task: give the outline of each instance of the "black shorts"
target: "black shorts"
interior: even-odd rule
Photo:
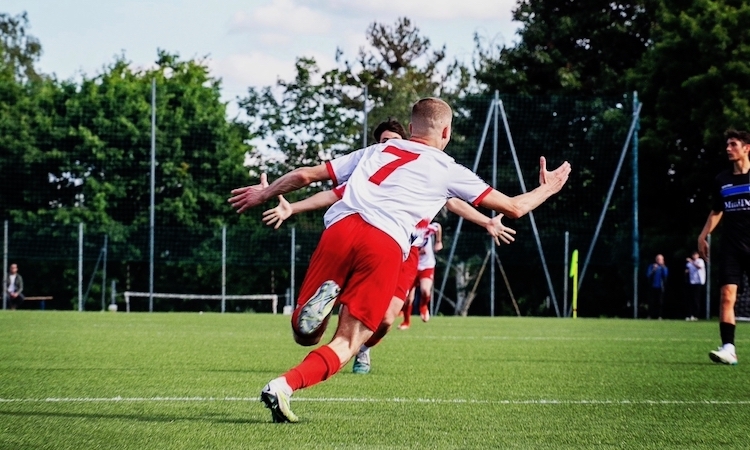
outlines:
[[[733,249],[729,250],[725,249],[719,253],[720,275],[719,280],[721,286],[734,284],[741,288],[743,284],[743,274],[750,276],[750,253],[743,252]]]

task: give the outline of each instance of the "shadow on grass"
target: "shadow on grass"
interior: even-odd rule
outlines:
[[[113,414],[54,412],[30,411],[0,411],[0,416],[9,416],[46,418],[92,419],[102,419],[106,420],[113,419],[117,419],[141,422],[149,422],[166,423],[182,421],[183,422],[211,422],[217,424],[262,424],[269,423],[271,420],[249,419],[234,419],[223,417],[219,414],[206,416],[207,415],[188,417],[184,416],[164,415],[134,414]]]

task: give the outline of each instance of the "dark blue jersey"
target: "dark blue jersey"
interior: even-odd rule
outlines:
[[[717,212],[723,212],[722,221],[722,251],[738,250],[750,254],[750,174],[733,174],[733,170],[726,170],[718,175],[715,179],[714,196],[712,209]]]

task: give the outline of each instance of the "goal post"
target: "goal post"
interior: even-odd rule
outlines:
[[[154,298],[172,299],[193,300],[242,300],[271,301],[272,314],[277,314],[278,302],[278,294],[272,294],[235,295],[188,294],[159,293],[125,291],[123,294],[126,306],[126,312],[130,312],[130,298],[148,298],[152,296]]]

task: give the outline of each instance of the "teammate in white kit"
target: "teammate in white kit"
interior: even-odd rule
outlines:
[[[420,289],[420,317],[426,323],[430,318],[429,307],[431,299],[434,276],[434,271],[436,264],[435,252],[439,251],[443,248],[442,239],[442,227],[438,222],[417,228],[417,232],[420,236],[420,242],[418,246],[418,253],[417,270],[406,300],[403,307],[403,321],[398,327],[401,331],[410,328],[412,311],[416,289]]]
[[[329,178],[336,184],[347,183],[342,199],[333,205],[325,215],[326,228],[314,253],[301,288],[292,324],[297,342],[313,345],[319,341],[336,300],[342,304],[336,332],[331,342],[314,350],[297,366],[267,384],[261,392],[261,400],[271,411],[275,422],[295,422],[299,419],[290,409],[290,398],[294,391],[316,384],[333,376],[377,330],[390,303],[402,261],[409,251],[411,233],[419,222],[432,220],[449,198],[456,197],[516,218],[536,208],[565,185],[571,169],[567,161],[553,171],[547,171],[545,158],[540,158],[540,186],[529,192],[511,198],[491,188],[474,174],[443,152],[451,137],[452,109],[444,102],[434,97],[417,101],[412,110],[409,141],[396,139],[359,150],[317,166],[295,169],[276,180],[269,186],[257,185],[236,189],[229,201],[240,213],[277,196]]]

